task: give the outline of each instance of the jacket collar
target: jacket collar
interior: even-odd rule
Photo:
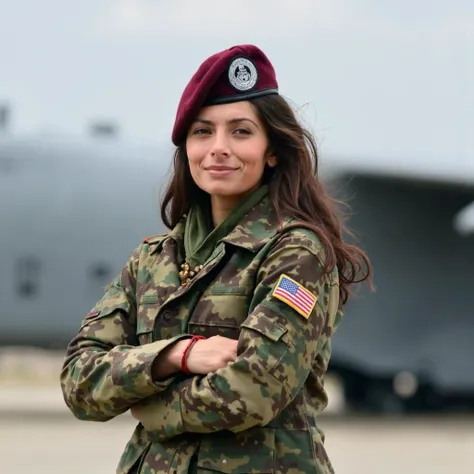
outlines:
[[[293,219],[288,217],[283,219],[280,224],[277,218],[276,213],[271,203],[270,197],[266,196],[255,206],[247,213],[241,221],[222,241],[226,243],[234,246],[243,248],[255,253],[261,249],[285,227]],[[184,247],[184,232],[186,220],[185,214],[175,227],[168,233],[147,240],[150,245],[155,244],[152,253],[158,249],[163,241],[168,238],[175,240],[179,247]]]
[[[177,244],[179,248],[184,248],[184,231],[186,218],[185,214],[172,230],[167,233],[158,235],[145,239],[144,242],[150,246],[150,255],[161,249],[163,243],[166,239],[170,238],[174,240]]]
[[[255,252],[259,250],[278,234],[278,232],[292,219],[284,219],[283,222],[279,223],[274,209],[271,202],[270,196],[267,196],[263,199],[248,213],[244,217],[238,225],[223,240],[223,242]]]

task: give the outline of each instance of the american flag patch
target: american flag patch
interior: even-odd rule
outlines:
[[[308,319],[317,301],[317,297],[315,296],[301,285],[287,276],[287,275],[282,274],[272,294],[271,295],[284,302],[294,309],[305,318]]]

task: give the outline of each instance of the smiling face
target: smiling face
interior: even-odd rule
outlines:
[[[268,145],[268,139],[263,125],[251,103],[247,101],[241,101],[232,103],[203,107],[189,129],[186,141],[186,148],[191,174],[195,182],[201,189],[210,194],[213,202],[217,196],[236,201],[240,200],[259,186],[264,172],[265,165],[272,167],[276,166],[276,158],[267,153]]]

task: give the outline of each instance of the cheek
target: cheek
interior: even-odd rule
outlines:
[[[265,165],[265,160],[261,153],[257,154],[259,155],[250,156],[244,162],[247,173],[253,177],[258,178],[259,175],[263,174],[264,169]]]
[[[199,184],[200,180],[200,175],[199,162],[189,159],[188,161],[190,172],[191,175],[196,184]]]
[[[198,148],[194,146],[188,146],[187,149],[188,162],[191,174],[192,174],[193,178],[195,178],[199,173],[200,165],[202,161],[201,153],[200,152]]]

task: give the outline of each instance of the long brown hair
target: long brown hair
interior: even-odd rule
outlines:
[[[266,129],[272,153],[277,156],[278,164],[275,168],[265,168],[263,182],[268,184],[272,203],[280,221],[286,216],[292,216],[297,222],[290,227],[306,227],[315,232],[321,240],[325,253],[324,269],[327,273],[337,266],[339,273],[340,292],[342,303],[346,303],[351,293],[349,286],[366,280],[371,281],[372,269],[369,259],[362,249],[344,241],[343,234],[353,235],[345,225],[341,207],[343,203],[332,197],[318,177],[318,156],[316,143],[312,134],[301,126],[288,102],[280,95],[267,95],[250,101],[254,106]],[[174,156],[173,175],[163,197],[161,208],[161,216],[166,226],[172,229],[189,209],[192,202],[207,202],[207,194],[196,185],[190,173],[184,140],[176,149]]]

